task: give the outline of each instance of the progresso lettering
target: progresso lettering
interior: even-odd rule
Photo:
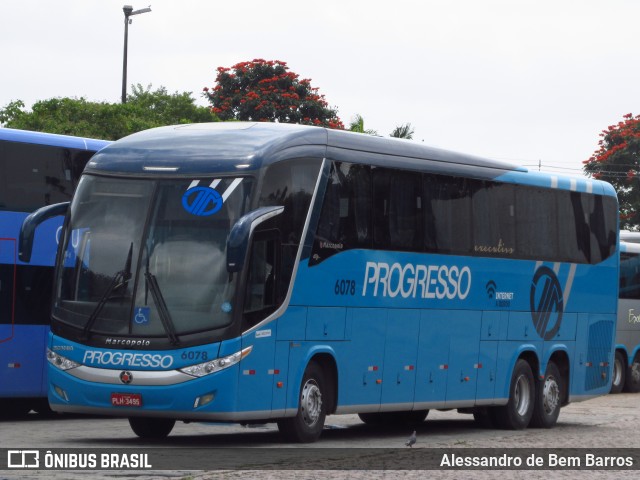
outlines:
[[[120,367],[124,368],[133,367],[168,368],[173,364],[173,357],[169,355],[134,353],[111,352],[109,351],[104,352],[100,351],[87,350],[84,355],[83,364],[98,364],[104,366]]]
[[[394,298],[399,295],[403,298],[444,299],[456,299],[464,300],[470,292],[472,277],[469,266],[460,267],[456,266],[438,265],[405,264],[395,263],[391,265],[383,262],[367,262],[365,271],[362,295],[371,294],[375,297],[379,296]]]

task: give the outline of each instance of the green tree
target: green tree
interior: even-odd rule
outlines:
[[[634,117],[631,113],[624,116],[622,121],[615,125],[611,125],[600,133],[601,139],[598,143],[599,147],[589,159],[583,162],[585,174],[593,178],[605,180],[613,185],[617,192],[620,209],[620,229],[626,229],[637,230],[640,226],[640,115]]]
[[[365,129],[364,124],[364,119],[360,114],[356,114],[352,120],[349,125],[349,130],[353,132],[366,134],[373,135],[378,135],[377,131],[370,129]]]
[[[392,137],[405,139],[409,139],[409,140],[413,138],[414,131],[410,123],[408,123],[396,127],[390,135]]]
[[[26,111],[23,102],[19,101],[12,102],[0,111],[0,123],[7,127],[28,130],[114,140],[142,130],[166,125],[218,121],[217,117],[206,106],[196,106],[189,92],[169,94],[163,86],[152,92],[150,85],[146,89],[139,85],[135,85],[126,103],[90,102],[84,98],[56,98],[35,102],[30,112]]]
[[[216,86],[211,89],[205,86],[202,93],[212,105],[212,110],[221,120],[264,121],[316,125],[340,129],[344,127],[335,110],[329,107],[324,95],[320,95],[317,88],[312,87],[309,79],[299,79],[298,74],[290,71],[285,62],[256,59],[251,61],[238,63],[230,68],[221,67],[217,68]]]

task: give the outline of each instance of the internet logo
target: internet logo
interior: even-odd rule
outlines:
[[[557,277],[553,270],[545,266],[541,266],[535,273],[532,281],[530,293],[530,303],[532,320],[538,334],[545,340],[549,340],[553,338],[559,330],[563,315],[564,303],[562,289]]]
[[[214,188],[197,186],[189,189],[182,195],[182,204],[184,209],[191,214],[198,216],[209,216],[218,212],[223,207],[223,198]]]
[[[488,298],[493,299],[495,296],[496,291],[497,287],[496,283],[492,280],[490,280],[486,285],[486,289],[488,296]]]

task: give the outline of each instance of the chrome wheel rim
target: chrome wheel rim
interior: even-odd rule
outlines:
[[[318,383],[313,379],[309,379],[305,384],[302,390],[301,399],[302,419],[307,426],[312,427],[319,421],[321,415],[322,405],[322,395]]]
[[[623,367],[622,362],[617,359],[614,362],[613,383],[615,386],[620,385],[622,377],[622,369]]]
[[[545,380],[543,387],[543,407],[546,414],[549,415],[553,413],[557,408],[560,402],[560,388],[554,376],[548,376]]]
[[[524,417],[527,413],[529,411],[531,399],[531,386],[526,375],[520,375],[517,380],[515,385],[514,396],[514,400],[516,408],[516,411],[519,416]]]

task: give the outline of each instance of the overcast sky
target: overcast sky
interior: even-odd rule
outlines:
[[[83,97],[91,101],[120,102],[124,29],[123,5],[131,4],[135,10],[151,5],[152,12],[134,16],[129,28],[128,83],[166,87],[170,93],[191,91],[198,104],[207,104],[201,96],[203,87],[215,85],[216,68],[258,58],[286,61],[290,69],[316,86],[346,125],[357,114],[364,116],[365,126],[387,136],[395,126],[409,122],[415,130],[414,138],[427,144],[538,168],[539,161],[547,171],[579,174],[583,163],[596,149],[600,132],[627,113],[640,114],[640,1],[636,0],[252,0],[148,0],[138,3],[121,0],[4,0],[0,3],[0,108],[17,99],[30,107],[35,101],[58,97]]]

